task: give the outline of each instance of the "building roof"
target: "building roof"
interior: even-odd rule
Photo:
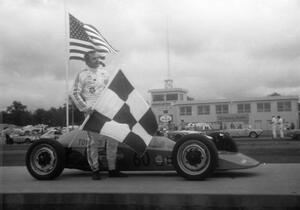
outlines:
[[[164,88],[160,89],[152,89],[147,92],[154,93],[159,93],[174,92],[180,92],[185,93],[189,92],[185,89],[181,88]]]
[[[202,104],[221,103],[229,103],[244,102],[263,101],[269,101],[288,100],[299,100],[299,96],[293,95],[291,96],[275,96],[257,97],[242,98],[228,99],[212,99],[185,101],[180,101],[175,103],[174,105],[181,105],[190,104],[188,105],[195,104]]]

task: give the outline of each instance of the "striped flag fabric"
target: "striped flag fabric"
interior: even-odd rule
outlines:
[[[132,85],[121,70],[119,70],[104,90],[97,101],[92,114],[85,121],[81,127],[84,130],[96,132],[115,139],[120,142],[124,143],[131,147],[138,155],[142,155],[149,144],[158,127],[155,116],[151,108],[148,104]]]
[[[115,53],[117,52],[108,42],[97,29],[93,26],[92,25],[83,23],[74,17],[73,15],[69,14],[69,30],[70,34],[69,51],[69,59],[72,60],[84,60],[84,56],[85,52],[93,50],[95,50],[104,56],[105,54],[110,53]]]

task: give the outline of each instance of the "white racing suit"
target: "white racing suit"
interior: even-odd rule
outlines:
[[[273,138],[277,138],[277,119],[274,117],[273,117],[271,122],[272,124],[272,136]]]
[[[74,84],[72,94],[72,98],[75,104],[80,111],[85,112],[89,107],[93,107],[101,93],[105,87],[108,82],[109,78],[108,71],[101,69],[85,69],[77,74]],[[92,170],[95,171],[99,170],[98,153],[98,143],[102,146],[105,145],[105,139],[103,136],[96,138],[99,134],[89,131],[88,132],[87,155],[88,162]],[[118,143],[117,141],[109,140],[106,143],[106,152],[109,170],[115,170]],[[100,142],[95,142],[100,140]]]
[[[284,119],[280,118],[278,120],[278,125],[280,134],[280,138],[284,138],[284,127],[283,120]]]

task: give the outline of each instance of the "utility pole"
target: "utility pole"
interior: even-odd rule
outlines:
[[[170,49],[169,38],[169,28],[168,17],[167,15],[166,26],[166,42],[167,64],[167,79],[165,81],[165,87],[166,89],[171,88],[173,88],[173,80],[171,79],[170,62],[170,54],[169,47]]]

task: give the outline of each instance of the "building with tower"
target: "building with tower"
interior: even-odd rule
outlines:
[[[281,116],[284,120],[286,126],[292,123],[294,124],[296,128],[299,128],[299,96],[286,96],[276,95],[261,97],[230,99],[218,99],[196,100],[193,99],[188,96],[188,91],[182,88],[173,88],[173,82],[170,78],[165,81],[165,87],[162,89],[153,89],[149,90],[151,97],[151,106],[155,114],[160,127],[165,127],[171,124],[177,127],[183,122],[186,124],[191,123],[208,123],[218,128],[239,127],[251,126],[253,128],[260,128],[264,130],[271,130],[271,122],[272,116]]]

